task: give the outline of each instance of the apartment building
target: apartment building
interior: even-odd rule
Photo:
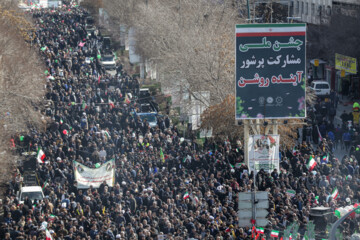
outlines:
[[[297,17],[300,21],[309,23],[314,24],[328,24],[332,15],[335,14],[340,14],[348,16],[352,16],[355,17],[358,13],[360,9],[360,0],[291,0],[291,10],[293,17]]]

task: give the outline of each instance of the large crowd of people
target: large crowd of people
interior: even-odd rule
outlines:
[[[89,13],[81,7],[68,6],[57,9],[39,9],[31,11],[36,27],[36,46],[46,65],[47,93],[45,97],[49,104],[42,112],[49,120],[47,130],[42,132],[32,128],[23,141],[15,140],[17,146],[35,152],[40,147],[45,153],[45,164],[37,163],[36,170],[46,198],[40,201],[20,203],[16,195],[21,183],[22,166],[16,170],[2,203],[4,215],[0,233],[0,239],[45,239],[48,231],[53,239],[147,239],[158,239],[159,235],[167,239],[251,239],[255,230],[250,227],[238,227],[238,193],[254,190],[254,177],[258,191],[269,191],[269,222],[262,237],[270,239],[270,230],[279,230],[281,235],[285,228],[295,221],[299,224],[299,238],[305,234],[311,208],[317,206],[331,207],[334,211],[338,206],[346,206],[348,200],[360,199],[358,153],[338,159],[333,156],[333,149],[341,147],[342,127],[332,127],[327,118],[319,125],[323,138],[318,144],[313,145],[313,129],[304,128],[304,132],[299,135],[305,140],[294,149],[281,149],[280,168],[270,173],[262,170],[255,176],[243,162],[243,147],[238,143],[206,141],[201,147],[193,139],[185,140],[180,137],[178,130],[167,117],[159,118],[157,127],[150,127],[148,122],[143,121],[131,113],[138,108],[139,81],[127,74],[120,63],[115,76],[106,73],[98,58],[102,43],[101,34],[86,34],[85,20]],[[73,160],[92,168],[114,158],[116,163],[115,184],[112,188],[104,182],[98,188],[78,189],[74,176]],[[350,221],[342,226],[344,234],[359,228]],[[311,155],[318,163],[311,171],[306,167]],[[339,193],[336,199],[330,195],[336,187]],[[129,101],[124,101],[128,92],[132,97]],[[287,194],[288,190],[295,190],[295,195]],[[354,131],[349,138],[358,136]],[[160,156],[160,151],[164,152],[164,160]]]

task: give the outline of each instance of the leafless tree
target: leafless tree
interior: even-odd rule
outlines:
[[[224,99],[229,93],[233,92],[234,66],[234,42],[233,31],[235,23],[241,22],[237,17],[237,10],[233,6],[233,1],[224,1],[172,0],[162,1],[158,0],[146,1],[104,1],[104,6],[115,20],[134,28],[136,32],[136,45],[138,53],[144,58],[158,63],[160,73],[171,75],[170,83],[185,79],[189,84],[189,92],[202,91],[211,91],[211,102],[205,104],[209,106]]]

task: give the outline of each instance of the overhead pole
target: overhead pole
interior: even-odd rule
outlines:
[[[247,0],[247,7],[248,19],[250,19],[250,11],[249,0]]]

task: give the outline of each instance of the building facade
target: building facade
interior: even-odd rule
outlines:
[[[360,0],[291,0],[291,11],[293,16],[299,21],[317,25],[322,24],[328,24],[330,20],[332,14],[338,14],[355,17],[358,13],[360,9]]]
[[[292,0],[291,4],[292,8],[293,17],[297,17],[299,21],[314,24],[325,24],[329,23],[332,12],[332,0]]]

